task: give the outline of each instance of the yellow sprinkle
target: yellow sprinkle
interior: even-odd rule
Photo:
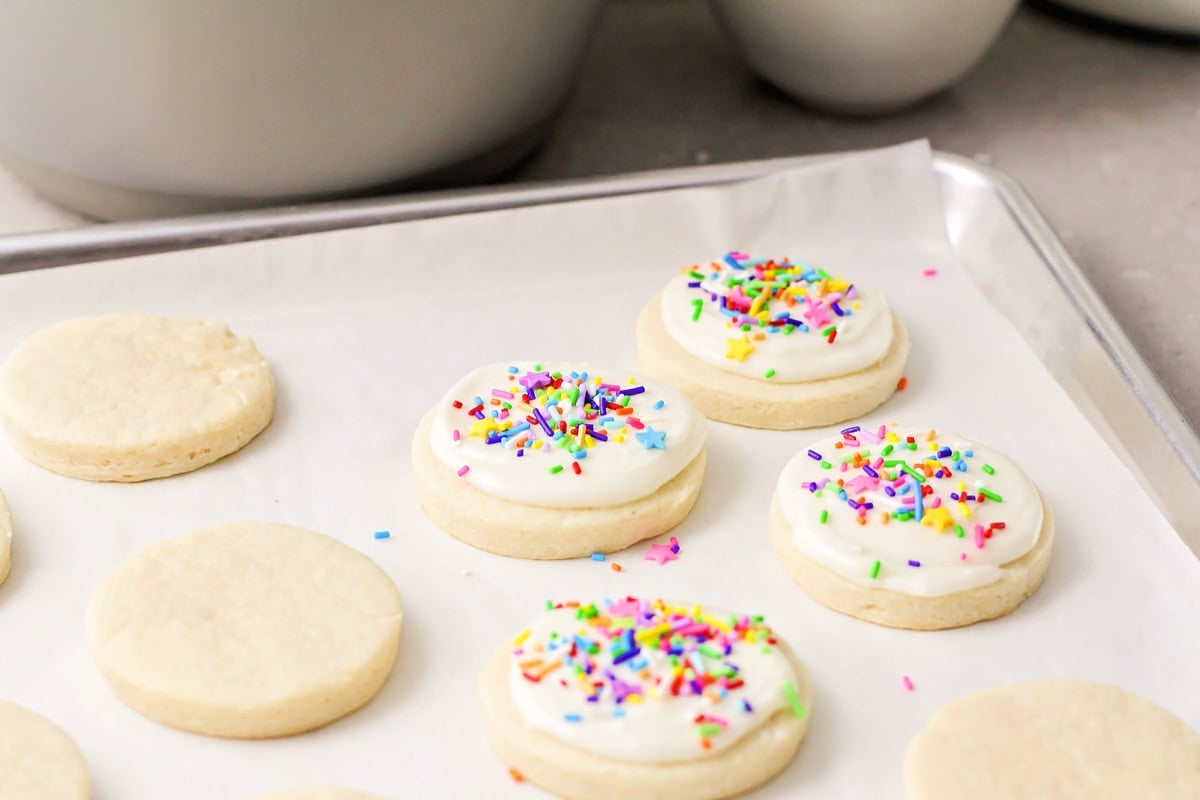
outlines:
[[[885,439],[890,442],[895,443],[899,442],[900,440],[899,436],[895,432],[890,432],[886,434]]]
[[[726,358],[731,359],[735,359],[740,362],[744,362],[747,356],[755,350],[755,346],[751,343],[748,336],[743,335],[741,339],[727,339],[727,348]]]
[[[531,634],[531,629],[526,629],[517,636],[513,642],[514,646],[518,646],[522,644]]]
[[[668,623],[664,623],[658,626],[641,631],[635,636],[635,640],[640,643],[645,642],[652,639],[659,638],[662,634],[670,631],[672,626]]]
[[[632,694],[626,696],[624,700],[625,703],[637,704],[642,702],[642,697],[636,694]]]
[[[954,524],[954,519],[945,507],[941,506],[936,508],[926,509],[925,510],[921,520],[921,525],[934,527],[939,533],[943,533],[948,528]]]
[[[538,440],[533,443],[533,449],[538,449],[542,447],[544,441]]]
[[[959,510],[964,518],[970,518],[972,514],[968,505],[964,502],[960,501],[958,505],[959,505]]]

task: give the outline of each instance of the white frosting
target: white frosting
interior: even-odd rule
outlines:
[[[681,681],[679,693],[671,692],[677,669],[656,638],[642,638],[638,655],[615,665],[611,634],[620,631],[620,619],[653,607],[645,602],[626,600],[599,612],[617,625],[594,625],[589,619],[576,619],[577,609],[564,607],[547,613],[514,643],[510,687],[513,701],[526,722],[570,744],[606,756],[633,761],[664,762],[696,759],[724,750],[766,722],[790,703],[783,688],[784,681],[796,685],[795,671],[789,659],[777,648],[765,644],[771,631],[756,625],[750,642],[735,629],[730,636],[730,653],[714,659],[696,650],[699,637],[691,635],[678,642],[690,671],[696,661],[710,674],[734,666],[737,672],[723,680],[743,681],[720,696],[714,685],[706,694],[694,694]],[[617,703],[611,676],[641,690],[640,701],[627,698]],[[701,620],[715,619],[726,625],[731,615],[726,611],[702,608]],[[573,637],[577,634],[599,646],[595,654],[583,655]],[[660,609],[653,621],[638,626],[641,631],[670,619]],[[710,654],[723,645],[720,638],[704,641]],[[581,678],[575,669],[591,661],[592,673]],[[595,703],[586,701],[598,682],[604,684]],[[700,727],[705,723],[720,731],[706,736]],[[706,715],[706,722],[696,723],[698,715]],[[574,642],[577,649],[573,658],[569,650]],[[692,606],[680,610],[692,616]],[[683,680],[688,681],[695,673],[688,671]],[[539,674],[558,661],[561,665]],[[676,618],[674,625],[688,624]]]
[[[661,311],[666,330],[675,341],[690,354],[714,366],[745,377],[773,382],[801,382],[847,375],[867,368],[882,360],[890,348],[894,332],[890,308],[880,291],[838,279],[806,281],[798,273],[788,278],[777,272],[777,280],[788,282],[775,288],[778,293],[805,292],[804,296],[793,294],[795,306],[778,297],[764,300],[755,310],[752,329],[745,332],[740,326],[751,318],[740,312],[736,319],[727,313],[728,303],[737,301],[726,281],[753,277],[753,268],[736,270],[723,260],[695,270],[705,276],[698,287],[688,287],[698,279],[687,273],[671,280],[662,294]],[[783,315],[809,328],[793,326],[789,333],[782,319]],[[737,348],[745,349],[747,341],[754,349],[739,360]],[[837,332],[832,344],[825,333],[832,324]],[[779,324],[759,326],[757,321],[779,320]],[[726,311],[722,311],[721,298],[726,298]],[[840,317],[833,308],[834,303],[844,315]],[[702,300],[698,317],[695,303]],[[775,370],[770,378],[765,377],[768,370]]]
[[[911,481],[898,464],[884,466],[888,462],[901,459],[912,465],[935,455],[927,438],[930,429],[888,432],[901,443],[884,441],[866,431],[851,432],[857,443],[840,434],[814,443],[808,450],[798,453],[785,467],[777,484],[781,510],[794,529],[793,545],[805,556],[853,582],[918,596],[940,596],[985,585],[1000,579],[1002,566],[1028,553],[1039,539],[1043,513],[1041,499],[1034,485],[1008,457],[947,432],[937,432],[936,445],[954,451],[937,462],[927,462],[936,474],[924,480],[934,493],[922,497],[922,521],[896,519],[896,513],[914,509]],[[867,524],[857,522],[860,513],[840,496],[836,480],[843,479],[849,500],[873,504],[873,509],[862,509]],[[878,481],[851,462],[843,472],[841,463],[868,452],[869,466],[881,475]],[[988,491],[1003,499],[978,501],[982,491]],[[819,454],[832,468],[824,469],[809,453]],[[810,484],[832,481],[817,493],[810,490]],[[910,451],[903,442],[911,435],[918,449]],[[888,456],[881,455],[883,448],[890,443],[894,449]],[[936,477],[937,469],[949,471],[951,477]],[[885,486],[899,492],[893,497],[885,493]],[[962,504],[951,496],[952,492],[967,499]],[[876,577],[871,577],[876,561],[880,563]],[[992,528],[993,523],[1003,523],[1003,529]],[[903,479],[899,485],[887,476]],[[995,471],[988,475],[984,464]]]
[[[645,387],[643,392],[629,396],[631,415],[616,414],[613,403],[606,402],[606,415],[588,414],[587,421],[607,442],[586,435],[570,437],[573,445],[567,449],[551,442],[539,422],[527,423],[534,410],[520,399],[524,390],[518,381],[535,369],[532,361],[493,364],[473,371],[455,385],[437,407],[429,440],[436,458],[454,471],[469,467],[461,478],[488,494],[528,505],[573,508],[619,505],[647,496],[675,477],[698,455],[705,442],[707,424],[682,393],[666,385],[612,369],[597,369],[585,364],[538,363],[544,372],[585,375],[593,393],[599,383],[620,386],[622,391]],[[552,427],[554,414],[569,422],[583,413],[584,396],[581,391],[573,407],[568,396],[554,403],[553,413],[547,411],[541,399],[535,404]],[[477,404],[476,397],[483,401],[485,416],[500,415],[493,422],[507,438],[503,443],[487,444],[485,435],[492,422],[480,423],[468,413]],[[495,389],[515,394],[513,399],[492,396]],[[492,404],[492,400],[514,405],[507,415],[501,405]],[[528,423],[529,429],[513,435],[507,432]],[[537,447],[524,439],[530,436],[542,444]]]

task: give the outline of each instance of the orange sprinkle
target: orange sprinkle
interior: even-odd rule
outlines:
[[[881,511],[881,523],[885,525],[889,523],[890,518],[890,514],[886,511]]]
[[[531,667],[537,666],[543,663],[543,659],[537,658],[517,663],[523,669],[527,669]]]
[[[756,341],[761,341],[765,339],[765,334],[760,333],[756,333],[752,338]]]
[[[616,572],[622,572],[622,566],[614,561],[611,565],[611,569]]]
[[[509,774],[515,783],[522,783],[525,779],[522,773],[519,772],[516,768],[510,767],[508,770]]]
[[[897,390],[904,390],[907,386],[908,382],[907,377],[901,377],[897,385]]]
[[[712,745],[709,739],[705,738],[701,738],[701,745],[704,750],[711,750]]]
[[[866,526],[867,522],[865,516],[861,515],[856,517],[858,524]]]

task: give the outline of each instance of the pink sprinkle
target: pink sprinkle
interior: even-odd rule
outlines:
[[[660,567],[670,561],[677,560],[678,556],[669,546],[656,543],[652,544],[644,556],[644,560],[656,561]]]
[[[976,524],[974,527],[974,539],[977,548],[982,549],[984,546],[985,536],[984,538],[985,528],[980,524]]]
[[[459,429],[454,429],[452,432],[452,439],[456,442],[460,441],[461,436]]]
[[[941,506],[942,498],[939,496],[934,498],[930,504],[929,508],[937,508]]]
[[[938,270],[931,268],[923,270],[923,275],[926,277],[933,277],[937,275]]]
[[[457,476],[461,477],[465,476],[469,472],[470,468],[468,465],[463,465],[457,471]]]
[[[843,461],[840,465],[840,471],[845,473],[848,469],[848,462]]]
[[[902,678],[902,682],[906,690],[910,692],[914,691],[914,685],[909,676],[905,675]]]
[[[961,552],[960,555],[960,560],[966,560],[967,556],[966,552]]]
[[[494,397],[504,399],[514,399],[514,394],[510,392],[498,389],[493,389],[490,394]]]

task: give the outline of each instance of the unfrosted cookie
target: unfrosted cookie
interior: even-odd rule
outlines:
[[[205,528],[156,543],[112,570],[94,590],[87,611],[87,631],[96,662],[119,698],[136,711],[163,724],[203,734],[241,738],[261,738],[295,734],[327,724],[365,705],[384,684],[396,657],[401,624],[401,600],[390,578],[366,556],[324,535],[289,526],[264,523],[232,523]]]
[[[5,497],[0,491],[0,585],[7,577],[11,568],[11,546],[13,531],[13,525],[11,513]]]
[[[0,701],[0,800],[86,800],[90,795],[87,767],[77,746],[67,734],[42,716],[16,705]]]
[[[808,594],[825,606],[862,619],[898,628],[937,629],[960,626],[1005,615],[1038,589],[1049,565],[1054,531],[1052,512],[1034,485],[1014,462],[998,452],[943,430],[850,427],[799,452],[783,469],[770,510],[769,531],[785,565]]]
[[[274,384],[269,367],[249,338],[235,336],[222,322],[130,315],[112,315],[72,320],[41,331],[18,347],[0,370],[0,411],[14,447],[32,462],[62,475],[90,480],[130,482],[162,477],[198,469],[243,447],[271,422],[274,404]]]
[[[819,427],[858,417],[879,406],[895,392],[911,346],[905,329],[880,292],[825,273],[810,266],[731,253],[718,262],[697,266],[670,281],[664,291],[648,303],[638,321],[638,359],[644,371],[684,391],[708,418],[755,428],[788,429]]]
[[[501,555],[537,559],[567,558],[616,551],[670,530],[687,516],[699,493],[705,466],[706,421],[678,390],[609,369],[599,370],[578,364],[518,362],[495,364],[475,370],[459,382],[422,420],[413,438],[413,465],[418,497],[428,517],[446,532],[473,546]]]
[[[252,800],[384,800],[383,798],[351,789],[332,787],[314,787],[312,788],[299,788],[279,791],[257,796]]]
[[[1061,800],[1066,797],[1093,800],[1192,800],[1200,797],[1200,737],[1178,718],[1139,696],[1108,684],[1063,680],[1053,680],[998,687],[961,698],[939,710],[910,746],[905,764],[905,800]]]
[[[772,779],[792,760],[807,730],[811,697],[807,672],[762,619],[693,605],[676,605],[630,597],[616,602],[558,604],[500,649],[482,672],[479,682],[485,718],[493,746],[505,763],[533,783],[557,795],[582,800],[672,800],[709,800],[737,795]]]

